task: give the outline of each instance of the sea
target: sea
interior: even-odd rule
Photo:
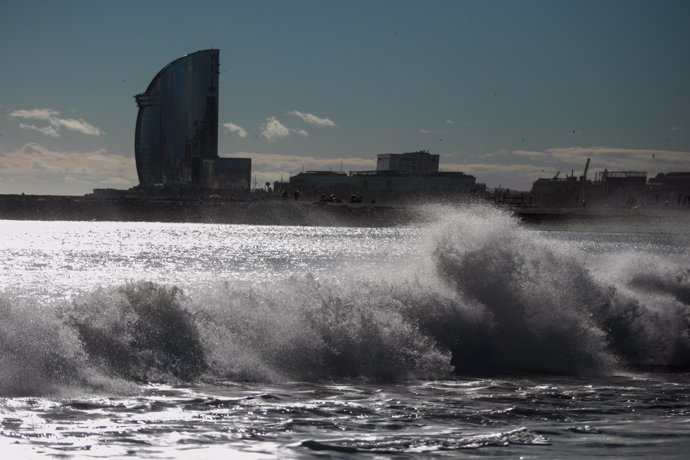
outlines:
[[[428,206],[423,224],[384,227],[274,226],[123,222],[0,221],[0,458],[143,458],[148,459],[397,458],[542,459],[593,458],[687,458],[690,447],[690,235],[672,227],[650,231],[633,224],[594,230],[525,224],[505,211],[485,205]]]

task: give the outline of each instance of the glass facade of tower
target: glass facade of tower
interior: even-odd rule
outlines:
[[[206,160],[218,159],[218,111],[219,49],[208,49],[189,54],[170,63],[155,76],[144,93],[134,96],[139,109],[136,126],[135,141],[135,153],[137,170],[140,184],[146,186],[161,184],[204,185],[203,166]]]

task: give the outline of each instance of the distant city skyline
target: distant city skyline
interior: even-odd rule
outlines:
[[[490,0],[460,1],[294,1],[110,2],[77,1],[45,2],[10,0],[4,3],[0,26],[0,193],[85,194],[96,188],[128,188],[138,184],[134,155],[134,134],[137,112],[133,96],[142,92],[163,65],[200,49],[220,48],[219,154],[223,157],[250,157],[257,184],[284,179],[303,170],[375,170],[377,154],[410,152],[424,149],[440,156],[440,169],[468,173],[489,186],[528,190],[536,178],[582,172],[587,158],[591,158],[590,177],[604,169],[649,172],[690,171],[690,1],[605,0],[601,1],[530,0],[521,2]]]

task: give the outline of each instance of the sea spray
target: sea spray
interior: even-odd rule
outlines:
[[[669,258],[631,253],[624,253],[602,258],[597,272],[601,285],[606,287],[594,315],[609,338],[611,348],[624,357],[626,362],[637,365],[687,368],[690,364],[690,343],[688,332],[690,321],[690,304],[688,300],[688,272],[686,268],[673,262]]]
[[[351,278],[341,281],[334,279],[322,280],[306,275],[279,282],[270,282],[252,286],[242,283],[224,286],[218,294],[203,299],[203,306],[196,316],[210,318],[201,327],[210,346],[212,367],[218,371],[223,369],[229,377],[307,379],[327,379],[347,377],[364,377],[380,379],[432,378],[447,375],[450,370],[450,355],[437,347],[432,337],[425,336],[415,322],[409,320],[389,295],[390,290]]]
[[[137,282],[115,289],[101,289],[74,301],[74,308],[68,313],[67,320],[76,330],[88,355],[109,373],[132,380],[148,381],[165,380],[170,376],[190,381],[198,376],[206,367],[204,355],[196,325],[191,315],[182,305],[181,292],[175,287],[168,288],[149,282]]]
[[[58,223],[48,239],[43,225],[3,223],[2,229],[14,228],[15,244],[7,244],[0,260],[0,416],[0,451],[9,456],[163,457],[167,458],[257,456],[300,458],[319,448],[326,457],[354,451],[376,455],[495,456],[606,457],[614,449],[620,457],[679,458],[688,450],[687,421],[690,405],[688,372],[617,371],[638,363],[687,368],[687,295],[690,239],[653,233],[623,234],[528,230],[501,211],[477,208],[429,210],[432,224],[410,228],[280,227],[110,223]]]
[[[7,396],[29,395],[58,392],[62,386],[84,383],[85,377],[84,369],[88,366],[88,357],[84,352],[74,331],[57,318],[54,311],[39,305],[31,305],[13,295],[5,294],[0,299],[0,374],[0,395]]]
[[[438,275],[457,290],[463,302],[481,305],[485,309],[490,341],[484,345],[482,354],[488,368],[493,372],[508,372],[523,371],[577,374],[598,373],[610,370],[615,363],[613,356],[608,352],[605,335],[590,318],[591,293],[595,283],[579,258],[562,250],[534,232],[522,228],[512,217],[497,210],[482,209],[480,213],[462,212],[448,215],[436,230],[438,242],[434,252]]]
[[[346,264],[334,258],[326,271],[327,244],[319,248],[319,270],[293,270],[292,276],[267,276],[258,280],[227,276],[183,292],[171,284],[138,281],[91,290],[68,301],[0,294],[3,323],[0,327],[0,393],[4,394],[38,394],[54,392],[71,385],[113,392],[124,382],[239,381],[278,382],[360,378],[376,380],[433,379],[459,375],[528,372],[586,375],[612,373],[627,366],[642,365],[687,367],[690,363],[688,340],[688,271],[683,258],[615,250],[595,257],[579,245],[524,227],[504,211],[479,206],[462,209],[429,207],[430,223],[385,240],[390,249],[404,247],[403,258],[364,259],[359,265],[341,248]],[[213,271],[235,262],[234,258],[214,260]],[[289,251],[289,244],[281,240],[281,251]],[[344,228],[337,244],[347,240]],[[358,235],[367,235],[365,229],[352,229]],[[242,228],[244,238],[251,238],[249,230]],[[308,231],[318,237],[318,229]]]
[[[0,396],[28,396],[54,394],[66,396],[88,389],[95,392],[105,392],[113,394],[132,394],[138,391],[136,386],[120,378],[103,374],[85,350],[76,330],[64,319],[54,304],[31,303],[9,292],[5,292],[0,295],[0,376]]]
[[[648,259],[616,253],[604,258],[595,258],[577,249],[574,245],[555,242],[544,235],[520,226],[516,219],[499,210],[483,208],[479,210],[446,213],[435,228],[437,245],[434,251],[439,275],[456,289],[469,302],[476,302],[486,308],[492,320],[494,336],[484,351],[496,371],[540,371],[576,374],[616,370],[621,365],[688,366],[688,303],[683,301],[687,293],[687,271],[667,260],[651,263]],[[645,285],[654,288],[645,292]],[[600,268],[608,262],[608,269]]]

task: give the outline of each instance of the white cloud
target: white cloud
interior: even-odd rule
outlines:
[[[136,185],[138,181],[134,158],[130,156],[110,154],[100,150],[90,152],[60,151],[51,150],[37,143],[28,143],[16,151],[0,152],[0,193],[88,194],[94,188],[112,187],[116,186],[126,188]]]
[[[62,129],[87,135],[99,136],[104,133],[101,129],[93,125],[82,119],[61,118],[59,111],[47,108],[36,108],[38,109],[17,110],[10,113],[8,117],[12,119],[45,121],[49,123],[47,126],[40,127],[32,124],[20,123],[20,127],[24,129],[38,131],[45,135],[53,137],[60,137]]]
[[[39,109],[19,110],[14,111],[9,114],[9,118],[16,118],[30,120],[30,119],[37,120],[48,120],[59,115],[59,112],[48,108],[37,108]]]
[[[261,135],[270,141],[275,141],[278,139],[290,136],[290,130],[277,120],[275,117],[271,116],[267,120],[261,127],[262,130]]]
[[[40,132],[45,135],[52,137],[60,138],[59,132],[51,125],[43,127],[38,127],[34,125],[30,124],[21,123],[19,125],[22,129],[33,130]]]
[[[327,118],[321,118],[317,116],[310,113],[306,113],[294,110],[288,114],[298,117],[307,123],[313,125],[318,126],[329,127],[333,127],[337,126],[333,121]]]
[[[54,118],[50,120],[51,125],[67,129],[67,130],[83,134],[90,135],[98,136],[102,134],[101,130],[82,119],[77,120],[77,119]]]
[[[431,132],[430,131],[426,129],[419,129],[419,133],[423,134],[427,134]]]
[[[450,125],[454,125],[456,124],[455,121],[454,121],[450,119],[446,119],[446,123]]]
[[[309,133],[305,130],[300,128],[294,129],[290,129],[285,126],[273,116],[270,116],[261,127],[261,135],[268,140],[272,142],[282,138],[288,137],[292,134],[296,134],[303,137],[308,137]]]
[[[231,132],[237,134],[238,137],[243,138],[247,137],[247,131],[238,125],[235,124],[231,122],[230,122],[223,124],[223,128],[224,127]]]

